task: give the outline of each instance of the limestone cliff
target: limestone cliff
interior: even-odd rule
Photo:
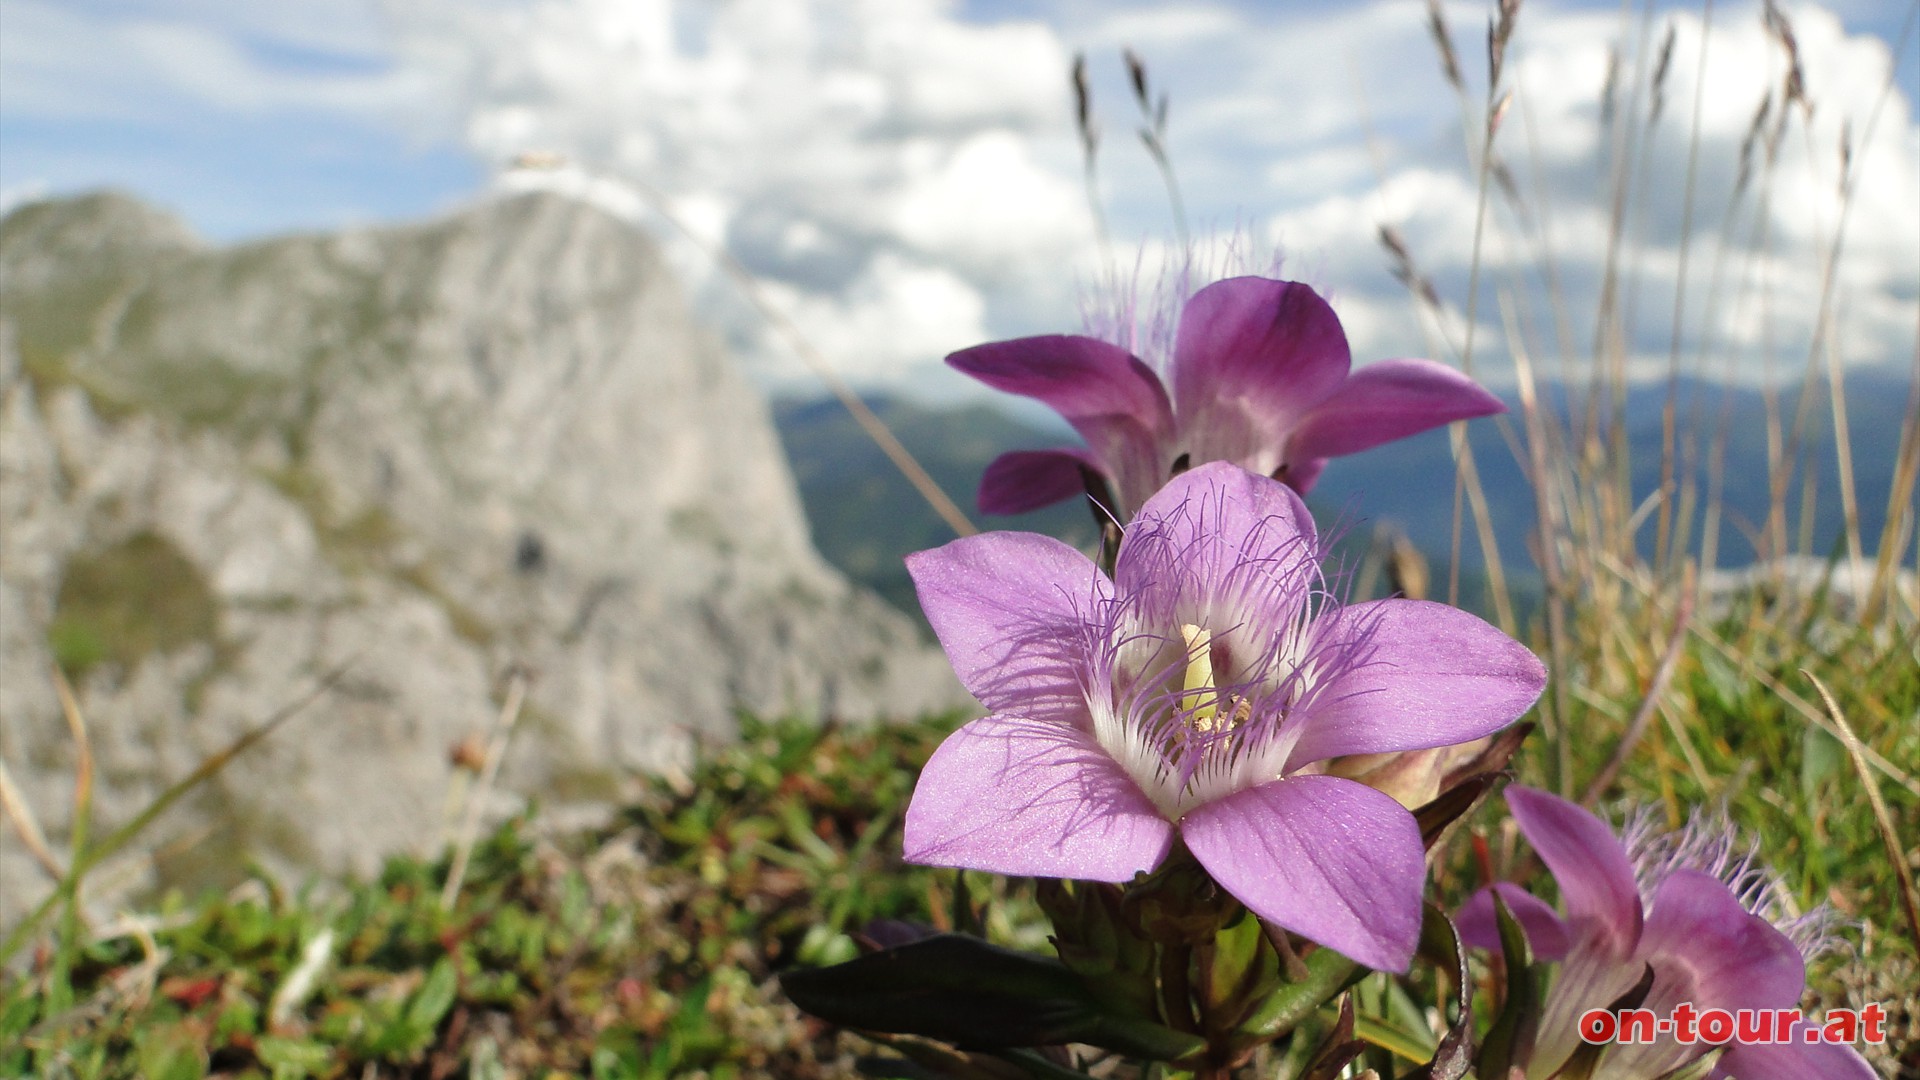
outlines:
[[[652,243],[629,225],[582,204],[544,195],[496,201],[430,224],[204,248],[179,224],[129,198],[102,195],[23,206],[0,223],[0,752],[59,846],[71,793],[73,753],[48,673],[56,661],[74,675],[96,745],[99,817],[118,824],[212,751],[344,663],[347,675],[288,730],[240,761],[174,817],[130,873],[137,882],[208,881],[250,854],[285,867],[368,871],[383,852],[437,843],[450,775],[447,747],[490,723],[509,664],[535,673],[503,787],[552,805],[604,803],[633,771],[675,768],[702,738],[726,738],[736,709],[875,717],[956,702],[958,688],[906,619],[831,571],[815,552],[764,402],[692,317]],[[40,891],[11,832],[0,840],[0,922]]]

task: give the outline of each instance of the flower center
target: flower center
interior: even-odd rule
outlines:
[[[1247,643],[1235,641],[1239,631],[1211,631],[1202,619],[1173,621],[1179,635],[1115,628],[1115,663],[1103,693],[1090,694],[1096,737],[1171,821],[1193,809],[1242,788],[1279,778],[1291,741],[1281,733],[1286,715],[1301,694],[1289,649],[1279,648],[1249,669],[1235,657]]]
[[[1245,724],[1252,714],[1252,701],[1241,695],[1226,696],[1224,701],[1230,706],[1222,716],[1223,696],[1216,685],[1215,666],[1215,650],[1225,651],[1225,642],[1216,643],[1210,631],[1194,624],[1184,624],[1180,627],[1187,654],[1181,692],[1175,709],[1186,716],[1188,730],[1202,735],[1229,732]]]

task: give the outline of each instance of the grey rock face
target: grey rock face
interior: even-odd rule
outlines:
[[[510,665],[534,674],[503,780],[504,799],[535,795],[546,805],[605,806],[634,772],[679,768],[702,739],[727,737],[736,710],[899,716],[964,700],[942,661],[900,614],[848,584],[817,556],[763,401],[698,325],[647,238],[596,209],[548,195],[501,200],[432,224],[205,249],[177,224],[125,197],[98,196],[25,206],[0,225],[0,753],[59,849],[69,816],[75,754],[50,679],[56,659],[75,672],[97,759],[96,813],[105,827],[123,822],[203,758],[345,665],[346,674],[286,730],[247,754],[173,816],[124,872],[134,884],[207,883],[251,855],[283,868],[370,871],[382,854],[441,841],[452,744],[491,724]],[[41,894],[11,830],[0,841],[0,923]]]

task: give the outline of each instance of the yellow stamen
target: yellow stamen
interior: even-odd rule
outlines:
[[[1183,624],[1181,630],[1185,643],[1187,655],[1179,707],[1190,712],[1191,723],[1200,733],[1209,733],[1221,724],[1217,720],[1218,704],[1211,658],[1211,637],[1210,632],[1194,624]]]

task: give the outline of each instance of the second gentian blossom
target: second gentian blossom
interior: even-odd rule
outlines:
[[[1797,1008],[1806,987],[1806,957],[1821,950],[1827,929],[1820,913],[1789,920],[1776,912],[1778,886],[1726,829],[1702,818],[1678,834],[1657,833],[1644,818],[1619,838],[1594,813],[1549,793],[1515,785],[1505,792],[1515,822],[1550,871],[1559,889],[1565,917],[1515,884],[1499,883],[1475,895],[1457,919],[1462,940],[1488,949],[1499,945],[1492,897],[1496,892],[1523,926],[1535,955],[1560,964],[1539,1019],[1535,1041],[1518,1062],[1529,1080],[1547,1080],[1567,1069],[1593,1080],[1643,1080],[1674,1075],[1719,1048],[1703,1039],[1672,1035],[1605,1047],[1598,1061],[1569,1066],[1583,1045],[1577,1026],[1588,1010],[1608,1008],[1651,975],[1635,1006],[1670,1019],[1679,1007],[1766,1016]],[[1872,1080],[1873,1069],[1849,1046],[1809,1043],[1797,1026],[1752,1043],[1735,1042],[1723,1052],[1712,1075],[1740,1080]]]
[[[1184,298],[1167,356],[1144,359],[1131,350],[1133,344],[1077,335],[1038,336],[977,346],[949,355],[948,364],[998,389],[1034,398],[1056,410],[1086,440],[1086,449],[1014,451],[992,462],[981,482],[978,504],[987,513],[1019,513],[1080,494],[1089,473],[1104,480],[1122,516],[1133,513],[1181,467],[1227,460],[1307,493],[1330,457],[1351,454],[1450,422],[1505,411],[1499,399],[1454,369],[1423,359],[1382,360],[1353,371],[1347,336],[1332,308],[1306,284],[1244,275],[1215,282]]]
[[[1336,756],[1417,749],[1472,740],[1511,724],[1533,704],[1544,686],[1545,669],[1529,650],[1473,615],[1439,604],[1397,599],[1342,607],[1323,587],[1320,542],[1304,505],[1290,488],[1230,464],[1214,463],[1185,472],[1145,502],[1124,533],[1111,578],[1067,544],[1029,533],[992,533],[963,539],[907,560],[924,609],[963,684],[991,711],[946,739],[920,777],[905,822],[905,854],[910,861],[1010,874],[1120,882],[1159,865],[1178,838],[1219,884],[1259,916],[1375,968],[1405,970],[1420,932],[1424,863],[1419,829],[1409,811],[1387,795],[1352,780],[1320,774],[1316,764]]]

